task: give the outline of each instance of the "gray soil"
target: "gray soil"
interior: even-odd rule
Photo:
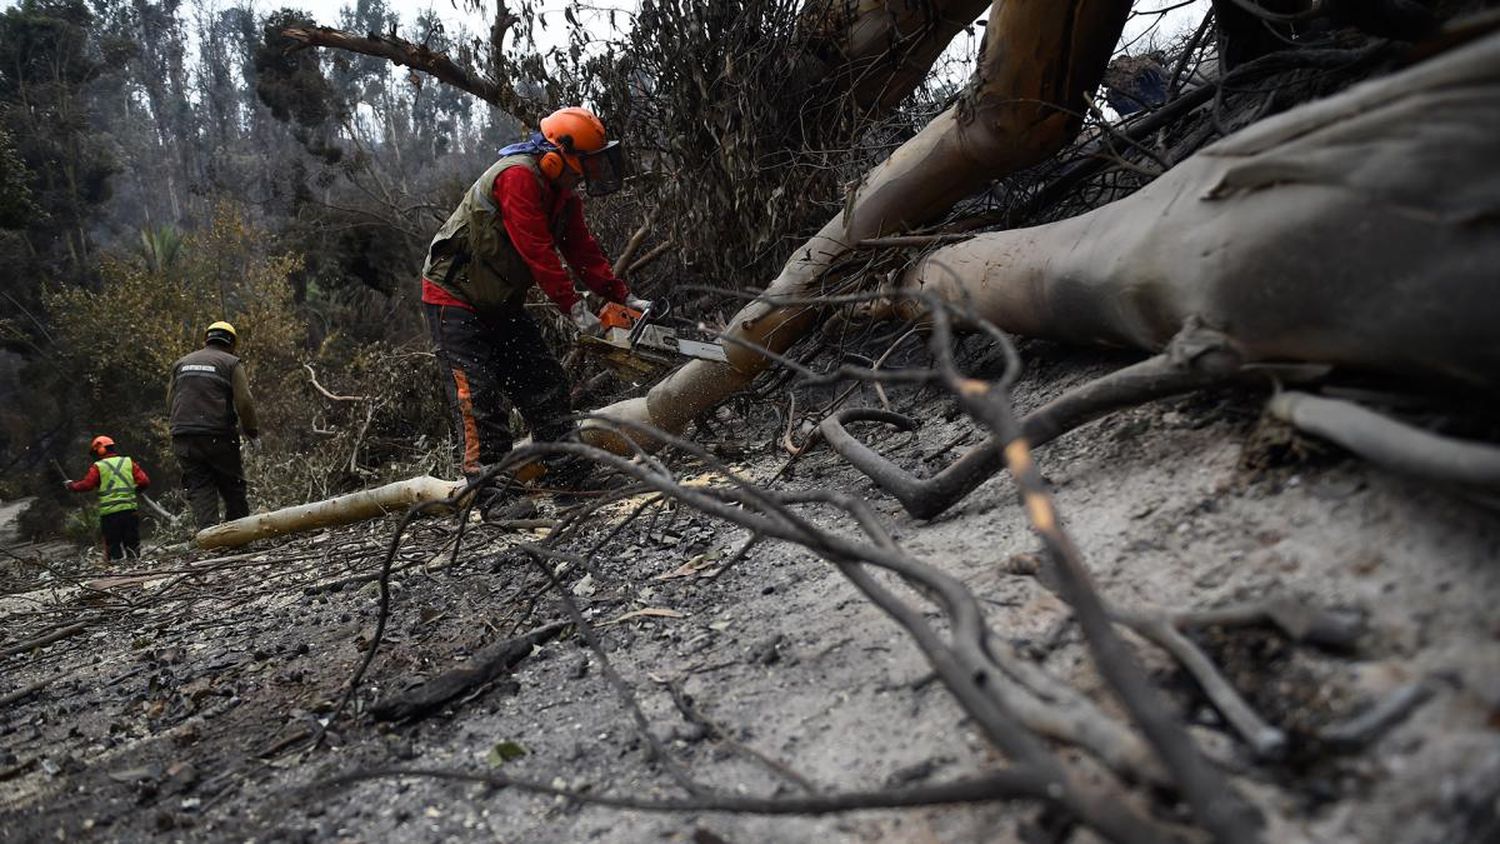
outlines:
[[[0,840],[124,840],[588,841],[1040,841],[1051,822],[1034,804],[999,802],[802,817],[615,810],[506,788],[405,775],[314,789],[335,776],[389,766],[492,772],[593,793],[667,799],[684,794],[641,736],[600,661],[576,634],[543,645],[504,678],[413,723],[373,724],[368,704],[454,665],[483,645],[565,616],[534,567],[508,548],[541,535],[475,528],[450,566],[451,519],[420,523],[402,547],[387,634],[354,707],[334,723],[325,749],[301,754],[308,730],[339,698],[374,628],[379,593],[371,582],[331,591],[316,586],[376,569],[395,520],[258,545],[241,554],[164,555],[123,569],[74,571],[46,582],[35,564],[4,563],[0,649],[81,619],[84,632],[0,661],[0,696],[53,677],[48,686],[0,708]],[[1267,842],[1450,842],[1495,840],[1500,757],[1500,518],[1455,493],[1400,477],[1259,425],[1257,396],[1241,389],[1157,403],[1091,423],[1037,452],[1066,523],[1108,599],[1126,607],[1205,608],[1288,593],[1365,615],[1368,629],[1353,652],[1329,653],[1259,628],[1210,630],[1199,641],[1267,720],[1291,733],[1292,749],[1281,762],[1256,762],[1170,658],[1139,640],[1131,641],[1200,741],[1265,817]],[[686,509],[635,521],[608,544],[587,576],[575,568],[565,578],[656,735],[698,782],[730,794],[780,796],[942,782],[996,768],[1004,761],[966,719],[908,637],[826,562],[800,547],[767,542],[721,573],[746,533]],[[822,445],[796,460],[777,488],[830,487],[867,497],[909,551],[959,577],[981,598],[993,630],[1117,715],[1065,606],[1031,578],[1007,573],[1006,560],[1038,550],[1006,478],[994,479],[935,521],[916,521]],[[893,395],[924,421],[912,435],[858,427],[865,440],[909,468],[931,473],[981,438],[945,396]],[[1358,753],[1332,753],[1311,737],[1424,679],[1433,697]],[[1034,344],[1016,401],[1030,408],[1121,361]],[[739,421],[749,447],[735,467],[764,482],[786,464],[779,428],[763,418]],[[717,727],[691,723],[672,699],[674,685]],[[596,541],[632,507],[627,502],[588,528]],[[1182,809],[1162,794],[1150,798],[1158,817],[1183,819]],[[854,530],[813,507],[820,524]]]

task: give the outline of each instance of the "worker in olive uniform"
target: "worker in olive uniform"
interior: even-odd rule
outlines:
[[[259,448],[259,433],[255,409],[244,365],[234,353],[238,336],[230,323],[221,321],[211,324],[205,333],[204,347],[179,359],[173,366],[167,395],[172,443],[195,520],[200,529],[219,523],[219,498],[224,500],[224,519],[233,520],[250,515],[240,449],[240,430],[245,434],[252,449]]]
[[[588,289],[606,300],[645,311],[651,304],[631,295],[625,283],[616,277],[583,219],[581,200],[573,189],[582,183],[591,196],[616,191],[622,182],[619,142],[608,140],[602,122],[589,111],[573,106],[547,116],[531,139],[500,149],[498,159],[473,184],[431,243],[422,274],[422,299],[450,405],[462,472],[471,477],[503,457],[512,447],[507,398],[517,406],[535,441],[555,441],[571,433],[568,377],[522,305],[533,283],[585,334],[602,334],[598,317],[587,308],[560,261],[559,254]],[[548,483],[567,482],[582,472],[578,461],[548,460]]]
[[[90,443],[90,452],[95,461],[85,476],[77,481],[64,481],[65,487],[74,493],[98,489],[98,511],[107,557],[111,560],[140,556],[139,523],[137,513],[137,491],[147,489],[151,482],[143,469],[129,457],[118,454],[114,440],[107,436],[97,436]]]

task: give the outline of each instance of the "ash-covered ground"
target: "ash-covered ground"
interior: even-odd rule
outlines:
[[[589,566],[548,561],[598,634],[608,667],[573,628],[525,656],[513,671],[415,720],[384,724],[369,717],[372,703],[455,667],[484,646],[568,616],[540,569],[515,547],[547,532],[471,523],[455,558],[453,518],[424,520],[411,529],[397,553],[388,628],[364,683],[316,752],[304,748],[344,691],[374,632],[380,590],[374,579],[396,519],[261,543],[234,553],[182,552],[108,569],[92,558],[5,559],[0,610],[0,840],[511,841],[1066,841],[1035,803],[1003,801],[788,817],[696,811],[650,812],[603,807],[508,787],[398,775],[329,785],[342,776],[393,767],[496,773],[595,795],[664,799],[686,796],[673,772],[724,794],[773,797],[874,790],[952,780],[994,769],[1005,761],[966,718],[910,638],[826,561],[799,546],[766,540],[735,560],[749,533],[686,507],[656,506],[609,536],[644,496],[602,509],[565,549],[579,555],[604,542]],[[1174,660],[1139,638],[1127,637],[1202,746],[1265,818],[1264,840],[1282,842],[1493,842],[1500,772],[1500,521],[1493,509],[1268,429],[1258,421],[1259,394],[1239,388],[1146,405],[1082,427],[1036,453],[1102,594],[1123,608],[1204,609],[1286,595],[1363,617],[1365,631],[1354,647],[1330,652],[1257,626],[1205,630],[1195,639],[1267,721],[1289,734],[1282,758],[1256,760]],[[749,418],[723,411],[708,437],[733,469],[774,489],[832,488],[867,498],[904,548],[962,580],[979,598],[992,629],[1040,667],[1120,716],[1064,603],[1013,563],[1039,550],[1007,478],[995,478],[936,520],[917,521],[821,444],[789,459],[782,421],[751,407]],[[983,439],[974,424],[938,391],[889,390],[891,401],[922,421],[912,434],[857,425],[867,442],[908,469],[929,474]],[[1025,410],[1122,363],[1112,356],[1031,343],[1016,402]],[[1331,748],[1322,736],[1418,684],[1426,700],[1354,750]],[[1187,819],[1169,795],[1118,784],[1167,822]],[[671,762],[654,753],[606,668],[618,673]],[[854,534],[847,518],[823,506],[803,509],[822,528]],[[540,498],[539,517],[557,519],[578,503]],[[704,466],[677,459],[679,477],[714,484]],[[8,652],[48,632],[68,634],[45,646]],[[848,403],[877,403],[873,390],[858,390]]]

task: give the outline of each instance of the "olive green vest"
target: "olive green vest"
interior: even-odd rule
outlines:
[[[133,475],[133,463],[130,457],[117,456],[100,459],[95,464],[100,476],[100,484],[98,489],[99,503],[98,511],[101,516],[124,511],[137,509],[136,487]]]
[[[518,166],[525,167],[533,173],[548,197],[554,190],[547,182],[532,154],[519,154],[501,158],[489,167],[466,192],[463,199],[431,241],[422,275],[452,295],[469,303],[478,311],[492,311],[507,305],[519,304],[524,293],[534,282],[530,268],[511,242],[500,220],[500,209],[493,195],[494,184],[504,170]],[[555,242],[560,240],[563,214],[548,221]]]

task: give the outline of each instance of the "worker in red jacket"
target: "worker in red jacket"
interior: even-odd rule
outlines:
[[[476,180],[431,242],[423,270],[422,299],[450,405],[463,474],[473,476],[505,455],[512,447],[507,399],[516,405],[536,441],[555,441],[571,433],[568,377],[523,307],[527,290],[535,283],[582,333],[601,334],[600,322],[573,286],[559,255],[588,289],[606,300],[644,311],[651,303],[632,296],[625,283],[616,276],[584,221],[581,200],[573,189],[582,183],[590,195],[610,193],[621,185],[621,156],[618,141],[608,141],[602,122],[587,109],[572,107],[549,114],[531,139],[500,149],[499,158]],[[585,471],[578,461],[548,460],[548,485],[565,485]]]
[[[141,467],[129,457],[118,454],[113,439],[107,436],[97,436],[91,442],[89,451],[96,460],[83,478],[77,481],[65,481],[65,487],[71,492],[99,491],[98,511],[108,559],[113,560],[140,556],[139,522],[137,515],[137,492],[149,487],[150,479]]]

